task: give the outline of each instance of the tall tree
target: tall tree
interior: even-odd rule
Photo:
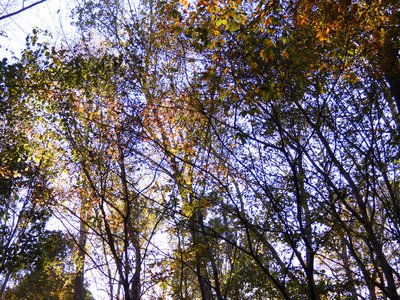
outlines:
[[[73,285],[74,270],[72,257],[74,244],[65,236],[60,232],[45,232],[40,237],[40,248],[36,255],[37,255],[35,262],[31,267],[32,269],[26,274],[22,275],[17,284],[7,290],[4,299],[75,299]],[[81,299],[93,299],[85,287],[85,296]]]
[[[32,50],[26,77],[35,89],[30,97],[44,104],[52,116],[49,123],[58,128],[69,165],[80,176],[68,190],[79,199],[76,211],[64,203],[79,223],[81,235],[77,240],[83,265],[91,264],[107,278],[111,298],[123,292],[125,299],[139,299],[143,294],[155,295],[159,289],[175,298],[231,299],[277,298],[282,299],[369,298],[399,299],[399,252],[398,158],[399,14],[398,1],[330,1],[199,1],[191,3],[184,1],[144,1],[136,8],[128,1],[86,1],[75,11],[82,36],[72,49]],[[157,245],[158,239],[172,242],[167,249]],[[157,236],[159,227],[165,229],[166,237]]]
[[[0,107],[1,113],[1,131],[0,135],[1,141],[0,152],[1,156],[0,165],[0,201],[1,229],[0,238],[2,242],[0,267],[1,285],[1,295],[3,295],[10,279],[15,279],[16,275],[30,266],[36,259],[41,234],[45,233],[45,225],[49,217],[49,213],[42,204],[49,198],[51,191],[49,187],[46,169],[48,163],[40,151],[35,152],[30,147],[32,120],[24,116],[31,116],[29,106],[24,102],[23,89],[20,85],[23,75],[21,64],[9,64],[5,58],[0,65],[2,78]]]

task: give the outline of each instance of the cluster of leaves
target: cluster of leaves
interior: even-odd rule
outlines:
[[[57,145],[58,156],[46,156],[47,165],[62,184],[53,184],[54,204],[51,209],[62,220],[74,219],[70,224],[79,248],[79,278],[83,279],[85,266],[97,270],[111,298],[139,299],[144,295],[182,299],[398,299],[400,282],[399,248],[400,232],[399,175],[400,82],[399,39],[400,34],[399,3],[395,1],[247,1],[228,0],[169,1],[142,1],[136,8],[128,1],[83,1],[75,11],[82,36],[73,48],[50,49],[42,43],[26,49],[18,67],[32,88],[20,88],[17,98],[33,109],[32,116],[41,116],[39,130],[48,130]],[[69,182],[62,178],[65,171],[72,178]],[[15,179],[9,174],[5,186]]]
[[[5,291],[4,299],[52,299],[56,300],[61,299],[76,299],[74,291],[73,280],[74,280],[73,263],[71,258],[74,245],[71,240],[62,233],[57,231],[41,233],[39,246],[35,255],[35,262],[30,266],[30,270],[25,274],[21,274],[17,280],[17,284]],[[89,300],[93,299],[87,290],[83,299]]]

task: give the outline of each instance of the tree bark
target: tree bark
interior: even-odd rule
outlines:
[[[80,227],[78,243],[77,256],[78,256],[77,261],[77,272],[75,277],[74,288],[75,300],[84,300],[85,298],[84,275],[85,269],[85,249],[87,237],[87,227],[85,224],[86,217],[86,213],[85,208],[86,200],[84,197],[81,202],[80,215]]]

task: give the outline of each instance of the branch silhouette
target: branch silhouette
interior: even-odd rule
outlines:
[[[9,18],[23,12],[24,11],[29,9],[33,7],[46,1],[48,0],[42,0],[35,2],[28,6],[22,8],[18,10],[0,17],[0,21],[4,19]]]

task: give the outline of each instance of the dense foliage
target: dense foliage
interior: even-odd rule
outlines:
[[[85,278],[105,290],[109,299],[364,299],[400,299],[400,184],[399,180],[400,80],[400,4],[396,1],[267,1],[207,0],[191,1],[159,0],[143,2],[86,0],[79,3],[73,13],[80,36],[74,43],[55,48],[43,42],[43,34],[35,30],[18,62],[2,62],[2,136],[0,176],[1,239],[11,239],[14,251],[0,250],[11,255],[0,267],[4,294],[10,278],[14,286],[7,291],[24,292],[25,285],[39,284],[44,275],[43,258],[50,264],[57,256],[63,263],[64,288],[49,280],[49,288],[61,290],[53,299],[88,299]],[[68,255],[60,239],[60,249],[45,247],[41,240],[50,238],[44,227],[49,217],[63,225],[74,245]],[[39,266],[28,272],[25,264]]]

